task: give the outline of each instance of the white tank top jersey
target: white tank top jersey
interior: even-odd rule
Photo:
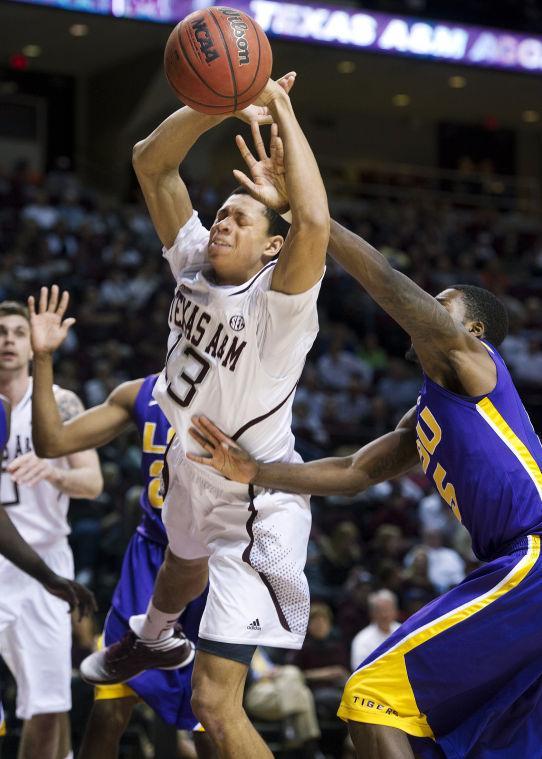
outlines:
[[[52,545],[69,534],[70,530],[67,519],[70,498],[58,490],[47,481],[42,481],[32,487],[13,482],[6,468],[17,457],[33,450],[32,439],[32,378],[23,399],[11,411],[11,419],[10,436],[4,452],[0,482],[0,498],[2,505],[7,508],[9,516],[25,540],[34,547],[40,547]],[[59,459],[48,460],[55,467],[70,468],[66,457]],[[55,392],[59,390],[59,386],[54,386]]]
[[[246,283],[234,286],[221,286],[211,283],[212,272],[207,257],[209,234],[195,213],[180,231],[172,247],[164,252],[177,284],[169,315],[170,332],[166,365],[154,389],[154,395],[175,430],[183,450],[201,454],[201,449],[188,434],[192,416],[202,414],[208,417],[258,459],[266,462],[291,459],[294,452],[294,437],[291,431],[292,402],[305,360],[318,332],[318,318],[316,304],[321,282],[302,294],[288,295],[270,290],[275,261],[270,262]],[[207,467],[200,467],[203,475]]]

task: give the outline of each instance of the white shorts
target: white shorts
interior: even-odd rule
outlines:
[[[231,482],[206,471],[203,477],[200,469],[185,459],[173,463],[168,455],[169,484],[162,513],[172,554],[185,559],[209,557],[210,589],[199,632],[201,638],[219,642],[298,649],[302,646],[306,631],[310,604],[308,585],[304,572],[311,521],[309,496],[287,494],[255,488],[251,498],[248,486]]]
[[[66,712],[71,709],[71,621],[67,603],[49,594],[38,582],[22,572],[4,558],[0,556],[0,653],[14,676],[17,686],[17,705],[16,714],[19,719],[29,719],[36,714]],[[44,560],[57,574],[73,579],[73,557],[67,542],[38,551]]]

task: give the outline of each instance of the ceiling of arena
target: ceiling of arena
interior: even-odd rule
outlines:
[[[518,126],[541,130],[540,122],[529,125],[522,123],[522,112],[539,108],[542,77],[494,72],[331,48],[273,41],[275,75],[294,68],[299,75],[295,96],[302,105],[310,104],[313,112],[318,109],[324,114],[336,111],[368,112],[388,116],[402,114],[423,119],[476,120],[493,117],[503,126]],[[165,25],[117,19],[0,1],[0,58],[5,67],[10,55],[30,44],[41,46],[42,54],[30,62],[30,70],[89,77],[121,63],[125,63],[156,51],[157,73],[161,65],[161,51],[171,28]],[[70,25],[84,23],[90,28],[87,36],[76,38],[69,34]],[[392,103],[397,93],[410,96],[410,105],[401,109]],[[464,77],[467,85],[460,89],[451,89],[448,78],[455,75]],[[352,73],[340,74],[336,66],[343,61],[353,62],[356,66]]]

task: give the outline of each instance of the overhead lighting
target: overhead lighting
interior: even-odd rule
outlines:
[[[70,34],[75,37],[82,37],[87,35],[89,31],[88,25],[84,24],[72,24],[69,29]]]
[[[456,89],[461,89],[466,87],[467,82],[464,76],[457,75],[449,77],[448,82],[450,87]]]
[[[532,110],[525,110],[522,114],[522,120],[526,123],[536,123],[540,121],[540,115],[538,111]]]
[[[346,60],[344,61],[340,61],[337,65],[337,71],[342,74],[349,74],[354,72],[356,68],[355,62]]]
[[[22,48],[22,53],[29,58],[36,58],[40,56],[42,52],[41,46],[33,44],[28,44]]]
[[[411,101],[411,99],[409,95],[401,93],[402,94],[397,94],[393,96],[392,101],[393,105],[397,107],[405,107],[409,105]]]

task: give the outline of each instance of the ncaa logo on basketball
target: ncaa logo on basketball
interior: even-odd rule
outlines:
[[[229,319],[229,324],[232,329],[237,332],[242,330],[245,326],[245,321],[242,315],[234,315]]]
[[[237,11],[226,8],[222,8],[221,11],[226,17],[230,25],[235,36],[238,53],[239,64],[242,65],[250,63],[248,42],[246,38],[247,25]]]
[[[192,24],[194,36],[207,63],[209,63],[219,58],[219,55],[215,48],[214,43],[207,25],[203,18],[197,18]]]

